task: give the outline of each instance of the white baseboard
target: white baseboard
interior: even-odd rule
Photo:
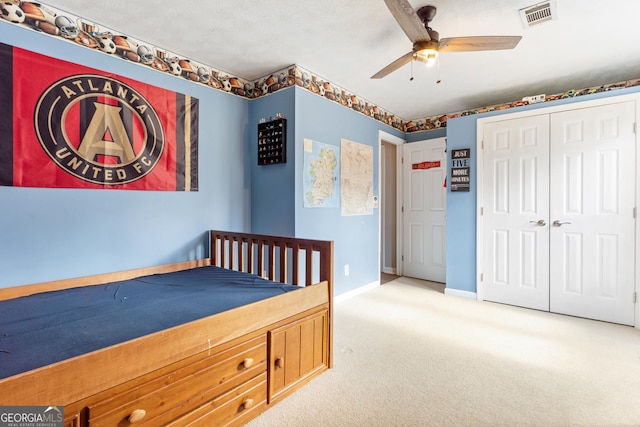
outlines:
[[[371,283],[357,288],[342,294],[338,295],[334,298],[334,303],[340,303],[351,298],[380,286],[380,281],[376,281]],[[444,293],[446,295],[464,298],[466,299],[477,300],[477,294],[474,292],[460,290],[449,288],[445,288]]]
[[[382,271],[383,273],[396,275],[397,273],[396,274],[397,269],[396,268],[388,267],[383,267]]]
[[[376,281],[371,283],[357,288],[347,292],[339,295],[334,298],[334,303],[339,303],[351,298],[357,295],[368,291],[380,286],[380,282]]]
[[[477,293],[475,292],[466,291],[455,289],[449,288],[445,288],[444,292],[446,296],[447,295],[459,297],[473,300],[477,300]]]

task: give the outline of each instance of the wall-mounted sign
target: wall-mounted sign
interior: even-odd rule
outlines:
[[[0,186],[165,191],[198,191],[198,144],[199,100],[193,97],[114,74],[0,43],[0,111],[9,113],[0,126]]]
[[[412,170],[424,170],[434,168],[439,168],[441,165],[440,161],[424,161],[426,162],[417,163],[413,163],[412,166]]]
[[[451,157],[451,192],[466,192],[470,191],[470,148],[465,149],[460,149],[452,150]]]

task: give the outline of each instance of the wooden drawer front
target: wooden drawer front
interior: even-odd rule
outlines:
[[[266,406],[267,387],[266,380],[266,371],[259,376],[254,378],[205,404],[193,411],[168,424],[168,426],[175,427],[194,427],[199,426],[203,427],[237,425],[242,425],[261,412],[265,410]]]
[[[327,349],[326,345],[327,325],[327,312],[326,311],[308,317],[294,323],[269,332],[269,366],[268,370],[269,380],[269,403],[282,394],[283,396],[291,391],[308,376],[327,369]]]
[[[64,420],[63,426],[66,427],[81,427],[80,421],[81,423],[80,415],[78,414],[72,414],[74,415],[66,417]]]
[[[89,406],[89,422],[91,426],[127,426],[133,423],[137,425],[159,425],[171,420],[199,406],[234,387],[266,371],[266,341],[261,337],[216,354],[212,348],[211,355],[186,366],[182,366],[174,371],[160,375],[155,378],[151,375],[132,381],[132,387],[123,391],[106,391],[97,404]]]

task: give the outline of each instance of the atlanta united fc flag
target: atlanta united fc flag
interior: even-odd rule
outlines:
[[[34,187],[88,188],[171,191],[198,191],[197,165],[198,129],[198,99],[147,84],[0,43],[0,107],[3,114],[0,118],[0,185]]]

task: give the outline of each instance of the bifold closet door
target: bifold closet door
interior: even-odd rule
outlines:
[[[634,325],[635,208],[636,204],[635,102],[625,102],[489,123],[483,126],[484,147],[483,152],[482,275],[483,299],[492,301],[623,324]]]
[[[627,102],[555,113],[550,116],[551,147],[550,156],[550,311],[560,313],[630,325],[634,325],[634,309],[635,221],[634,217],[635,197],[635,137],[634,132],[635,102]]]
[[[494,122],[485,125],[483,135],[483,176],[481,189],[483,196],[482,267],[483,299],[540,310],[549,310],[549,160],[549,118],[545,115]]]

